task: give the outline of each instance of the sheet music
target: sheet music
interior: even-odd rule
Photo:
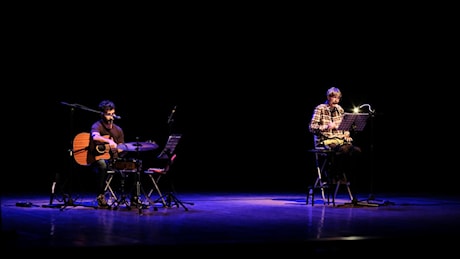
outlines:
[[[351,131],[351,130],[356,131],[363,131],[364,128],[367,122],[368,117],[369,119],[369,114],[367,113],[350,113],[346,112],[343,116],[342,121],[338,128],[338,130]]]
[[[162,151],[158,157],[159,158],[166,159],[174,153],[174,151],[180,140],[182,135],[180,134],[174,134],[170,135],[164,149]]]

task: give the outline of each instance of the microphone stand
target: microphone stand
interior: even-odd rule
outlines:
[[[357,204],[361,206],[377,206],[375,207],[393,204],[395,203],[385,200],[377,200],[374,193],[374,137],[374,127],[375,109],[373,110],[370,104],[364,104],[360,106],[359,105],[359,109],[366,107],[368,108],[368,112],[370,119],[370,123],[369,121],[370,127],[370,171],[370,193],[367,199],[363,201],[359,201]]]
[[[167,159],[167,164],[166,168],[168,169],[166,173],[169,172],[170,167],[173,162],[175,155],[173,152],[180,139],[181,134],[175,134],[173,126],[175,121],[174,118],[175,112],[177,108],[177,105],[175,105],[170,114],[167,121],[169,128],[169,134],[168,141],[165,146],[161,153],[157,157],[157,159]],[[172,177],[168,174],[169,177],[170,191],[163,195],[158,198],[155,202],[159,202],[160,200],[167,203],[162,203],[169,208],[174,205],[178,207],[181,206],[188,212],[188,208],[183,204],[194,205],[194,203],[190,202],[184,202],[179,199],[175,194],[175,189]]]
[[[63,184],[58,183],[60,180],[59,174],[57,173],[51,189],[50,202],[48,205],[44,205],[41,207],[55,208],[59,208],[62,210],[69,206],[73,206],[74,207],[79,206],[94,207],[94,206],[75,203],[75,199],[72,196],[73,183],[74,171],[75,166],[70,159],[74,157],[74,147],[73,140],[72,136],[68,139],[70,139],[70,148],[68,149],[70,158],[69,159],[69,171],[67,179],[65,184],[69,183],[70,188],[68,194],[64,192]],[[70,107],[69,125],[69,136],[74,134],[74,113],[75,109],[79,109],[88,111],[100,114],[102,112],[87,107],[79,104],[72,104],[65,102],[59,102],[63,105]],[[55,199],[55,190],[56,186],[60,187],[63,194],[63,199],[62,197],[63,204],[53,204],[53,200]],[[118,116],[113,116],[116,118],[121,118]]]
[[[172,130],[174,122],[174,116],[177,106],[178,105],[175,105],[170,114],[168,118],[168,121],[167,121],[169,128],[169,133],[172,134]]]
[[[71,206],[75,207],[78,206],[88,206],[81,204],[77,204],[72,196],[73,185],[74,171],[74,165],[70,159],[74,157],[73,144],[73,140],[71,135],[70,140],[70,147],[68,150],[70,158],[69,159],[69,164],[68,168],[69,172],[66,180],[64,184],[59,183],[61,178],[60,179],[59,173],[57,173],[53,182],[51,189],[50,201],[48,205],[42,205],[42,207],[55,208],[60,208],[60,210],[64,210],[66,207]],[[70,106],[69,127],[69,135],[74,134],[74,114],[75,108],[77,108],[99,112],[100,111],[92,110],[82,105],[76,104],[70,104],[65,102],[61,102],[62,105]],[[63,197],[62,198],[63,204],[53,204],[53,199],[54,201],[56,196],[55,191],[57,185],[60,189]],[[64,187],[67,183],[69,187],[68,189],[68,193],[65,192]]]

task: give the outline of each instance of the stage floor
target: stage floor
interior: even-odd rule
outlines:
[[[93,194],[75,194],[71,202],[61,202],[59,198],[51,199],[49,194],[3,194],[1,204],[3,258],[117,258],[129,256],[133,258],[362,258],[460,258],[458,251],[451,243],[460,231],[460,196],[417,194],[379,194],[371,204],[350,204],[346,194],[339,194],[335,208],[332,204],[324,205],[320,195],[316,193],[314,206],[306,204],[306,194],[285,192],[272,193],[262,192],[216,192],[196,193],[173,193],[183,205],[173,203],[167,207],[157,201],[153,195],[151,201],[144,199],[145,208],[132,208],[122,205],[116,209],[98,209]],[[357,200],[367,199],[366,195],[360,195]]]

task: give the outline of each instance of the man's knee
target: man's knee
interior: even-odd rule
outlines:
[[[350,154],[350,155],[354,153],[361,153],[361,148],[356,146],[354,146],[350,144],[348,144],[340,146],[338,150],[336,151],[340,154]]]

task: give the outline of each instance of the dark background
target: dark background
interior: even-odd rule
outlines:
[[[73,137],[78,133],[86,131],[100,115],[84,110],[74,109],[61,103],[79,104],[95,110],[102,99],[111,99],[117,104],[117,115],[123,117],[116,121],[125,130],[126,142],[154,140],[161,149],[131,156],[143,160],[145,167],[160,152],[171,131],[184,134],[177,150],[178,156],[172,172],[176,189],[197,191],[212,190],[290,190],[304,192],[315,176],[313,156],[307,152],[313,142],[307,128],[314,106],[325,101],[326,90],[331,86],[338,86],[343,92],[342,106],[348,111],[354,106],[368,103],[376,112],[373,123],[355,137],[355,143],[363,148],[362,169],[355,181],[359,192],[402,191],[452,191],[453,183],[450,174],[442,185],[433,185],[434,176],[444,176],[451,168],[449,163],[440,163],[441,158],[451,163],[449,145],[438,139],[449,126],[437,117],[454,115],[443,100],[454,97],[449,93],[455,82],[452,70],[444,60],[452,55],[450,37],[437,30],[428,31],[376,22],[372,30],[359,26],[336,25],[324,30],[317,27],[288,26],[284,24],[244,25],[182,24],[166,31],[163,27],[146,30],[126,25],[112,26],[102,23],[89,25],[76,22],[64,26],[56,21],[47,23],[29,23],[12,33],[7,70],[8,79],[4,101],[13,103],[7,106],[8,118],[3,127],[8,146],[6,159],[12,167],[3,183],[5,191],[48,191],[57,173],[74,192],[90,189],[91,175],[87,168],[77,165],[69,155]],[[173,106],[177,106],[172,128],[166,123]],[[436,36],[437,42],[427,43],[427,35]]]

